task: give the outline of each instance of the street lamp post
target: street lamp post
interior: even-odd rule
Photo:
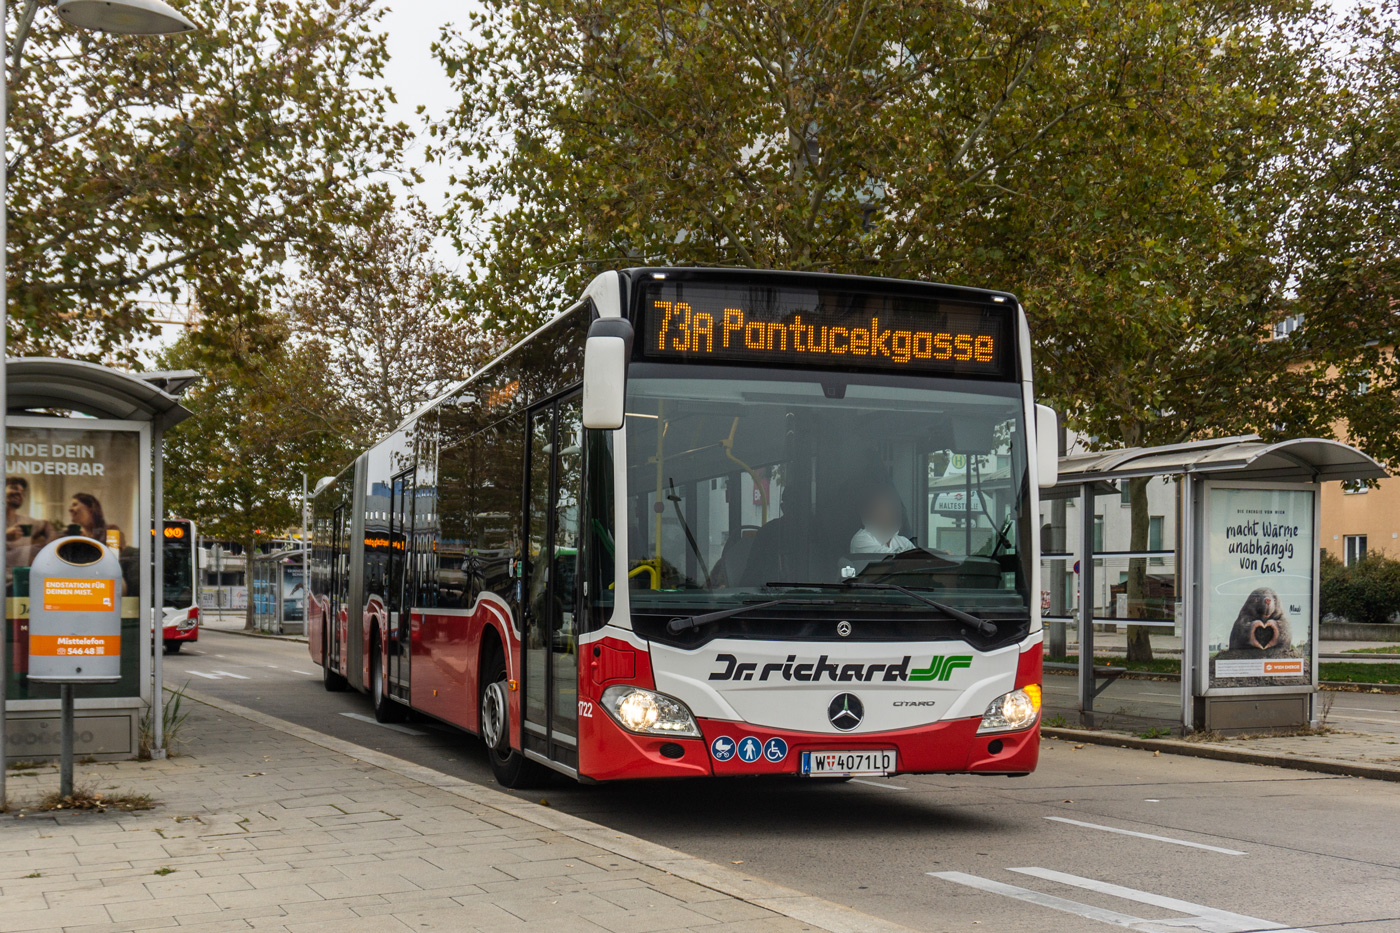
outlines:
[[[170,35],[194,31],[197,25],[163,0],[59,0],[56,13],[67,23],[78,28],[124,35]],[[8,40],[8,13],[6,0],[0,0],[0,25],[6,37],[0,82],[0,457],[6,466],[3,475],[8,476],[8,455],[5,423],[8,410],[6,341],[8,321],[7,288],[7,192]],[[6,802],[7,741],[6,703],[10,670],[8,643],[10,634],[7,630],[0,638],[0,810]],[[0,581],[4,582],[3,591],[8,595],[7,542],[0,544]],[[161,657],[157,652],[152,663],[159,663]],[[8,598],[5,615],[8,630]],[[158,546],[155,552],[158,561],[161,553]]]

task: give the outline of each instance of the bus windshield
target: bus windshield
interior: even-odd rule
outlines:
[[[163,544],[164,548],[163,561],[163,607],[168,608],[186,608],[195,604],[193,555],[192,544],[189,540],[166,540]]]
[[[1020,388],[1016,383],[892,375],[635,364],[629,379],[627,415],[628,564],[631,605],[639,612],[702,612],[764,599],[821,593],[820,604],[842,611],[860,607],[919,608],[919,602],[895,586],[970,612],[1025,616],[1029,608],[1026,436]]]

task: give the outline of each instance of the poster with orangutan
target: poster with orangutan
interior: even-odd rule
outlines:
[[[1307,686],[1312,682],[1311,658],[1314,627],[1314,580],[1317,550],[1314,491],[1310,489],[1235,488],[1215,485],[1209,492],[1205,531],[1206,623],[1210,687]]]

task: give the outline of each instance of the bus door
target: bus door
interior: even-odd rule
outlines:
[[[408,588],[409,549],[413,536],[415,470],[409,469],[393,477],[391,490],[389,547],[386,597],[388,617],[387,674],[390,695],[406,700],[409,696],[410,666],[409,654],[412,592]]]
[[[583,476],[581,397],[576,394],[530,413],[527,481],[525,599],[523,614],[525,652],[523,677],[524,747],[576,769],[578,765],[578,595],[575,584],[578,575],[581,499]]]
[[[336,507],[333,512],[330,561],[331,575],[327,613],[323,620],[325,663],[333,671],[339,671],[341,658],[340,643],[340,618],[347,604],[348,572],[348,557],[346,542],[345,508],[343,504]]]

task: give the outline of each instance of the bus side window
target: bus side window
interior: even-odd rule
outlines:
[[[478,477],[473,519],[478,523],[477,550],[481,565],[482,589],[494,593],[512,605],[516,604],[516,564],[523,557],[521,543],[523,530],[519,527],[523,495],[526,440],[523,414],[518,414],[492,425],[478,435]]]
[[[589,612],[590,607],[612,605],[614,573],[616,558],[613,456],[612,451],[612,431],[590,430],[585,432],[585,443],[583,520],[586,524],[583,542],[584,579],[598,590],[586,592],[582,603],[584,610],[580,627],[585,632],[600,629],[606,620],[602,612]]]

